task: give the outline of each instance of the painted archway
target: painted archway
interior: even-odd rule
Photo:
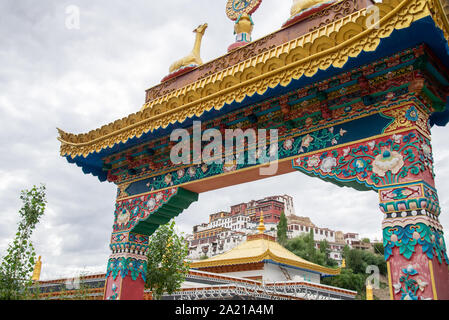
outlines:
[[[88,173],[117,184],[118,189],[111,242],[111,256],[108,263],[105,298],[142,299],[144,287],[148,238],[157,228],[182,212],[203,192],[265,178],[260,169],[267,167],[254,144],[243,145],[243,158],[248,159],[256,153],[255,162],[173,164],[169,156],[173,145],[170,136],[172,130],[182,128],[195,135],[196,121],[201,121],[201,130],[217,129],[223,134],[228,130],[268,129],[277,130],[279,141],[264,148],[265,156],[275,153],[278,157],[276,174],[298,171],[341,186],[378,193],[380,210],[384,217],[382,228],[392,299],[449,299],[449,281],[448,260],[442,227],[439,221],[440,210],[434,178],[431,133],[432,125],[445,125],[449,119],[447,104],[449,81],[449,48],[447,44],[449,24],[439,1],[419,0],[387,0],[376,5],[380,11],[379,28],[367,27],[368,12],[361,2],[345,0],[354,4],[344,17],[320,27],[322,16],[315,16],[316,27],[305,31],[300,23],[291,25],[266,38],[262,39],[202,66],[147,91],[147,100],[141,111],[84,135],[74,135],[60,131],[61,154]],[[403,275],[417,281],[411,291],[401,281]],[[258,52],[249,46],[262,48]]]

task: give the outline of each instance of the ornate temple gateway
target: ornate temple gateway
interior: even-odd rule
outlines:
[[[448,98],[449,90],[449,23],[444,9],[448,5],[438,0],[386,0],[374,4],[367,0],[320,1],[316,0],[294,0],[290,16],[280,30],[255,41],[250,38],[254,23],[251,16],[262,0],[228,0],[227,14],[235,23],[236,42],[230,45],[227,55],[203,64],[200,57],[201,40],[207,29],[207,23],[197,28],[194,48],[190,54],[173,64],[161,83],[147,90],[145,103],[140,111],[85,134],[70,134],[59,130],[62,156],[98,179],[115,183],[118,189],[110,247],[112,252],[108,263],[104,298],[115,296],[121,299],[143,299],[148,237],[161,225],[178,215],[198,198],[199,193],[268,177],[262,170],[276,161],[278,175],[296,171],[360,191],[376,191],[379,195],[380,209],[383,215],[383,239],[389,275],[391,299],[449,299],[449,261],[439,218],[440,208],[435,184],[431,140],[431,126],[445,126],[449,120]],[[205,141],[193,142],[193,163],[174,163],[170,155],[178,140],[169,138],[174,129],[184,129],[194,136],[200,121],[199,130],[215,129],[224,135],[228,130],[275,129],[278,140],[267,143],[261,148],[249,143],[225,156],[235,160],[223,162],[196,161]],[[237,161],[256,153],[257,161]],[[223,154],[214,151],[214,158],[222,158]],[[275,153],[276,160],[265,161]]]

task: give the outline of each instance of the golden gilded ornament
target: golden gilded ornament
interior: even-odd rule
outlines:
[[[35,281],[39,281],[40,277],[41,269],[42,267],[41,256],[39,256],[34,268],[32,276],[32,280]]]
[[[264,224],[263,213],[261,213],[260,218],[259,224],[257,228],[257,229],[259,233],[260,234],[264,234],[264,233],[266,229]]]
[[[293,0],[293,3],[291,9],[291,16],[294,16],[307,9],[319,4],[323,4],[327,2],[329,2],[329,0]]]
[[[245,14],[246,14],[250,15],[256,11],[260,4],[261,4],[262,0],[228,0],[226,6],[226,13],[229,19],[233,20],[234,21],[238,19],[240,15]]]
[[[203,64],[200,54],[202,39],[207,28],[209,24],[205,24],[201,25],[193,31],[196,35],[194,46],[190,54],[183,58],[177,61],[170,66],[169,71],[171,73],[176,71],[183,67],[192,66],[198,66]]]
[[[248,14],[244,13],[238,20],[235,25],[234,30],[236,34],[247,33],[247,34],[251,34],[253,30],[253,21],[252,23],[251,18]]]
[[[368,280],[368,283],[366,285],[366,300],[374,300],[373,293],[373,288]]]

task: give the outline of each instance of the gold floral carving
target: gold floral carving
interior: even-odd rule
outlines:
[[[131,183],[129,182],[127,183],[125,183],[118,186],[118,191],[117,200],[120,200],[129,196],[129,195],[126,191],[126,190],[129,186]]]
[[[115,145],[159,128],[165,128],[171,124],[184,121],[194,116],[200,116],[205,112],[214,109],[219,110],[226,104],[238,102],[257,93],[262,94],[278,85],[286,86],[294,79],[298,79],[304,76],[311,77],[321,70],[325,70],[331,66],[342,67],[350,57],[356,57],[363,51],[374,51],[382,38],[388,37],[394,30],[409,27],[412,22],[431,15],[437,26],[443,30],[446,41],[449,37],[449,24],[440,2],[436,0],[385,0],[381,3],[374,4],[380,9],[379,27],[368,28],[366,22],[368,18],[365,9],[315,30],[296,39],[273,48],[242,62],[151,101],[144,105],[141,111],[85,134],[70,134],[58,129],[60,135],[58,139],[61,143],[60,155],[81,156],[86,157],[90,154]]]
[[[406,114],[407,110],[410,106],[409,104],[408,108],[398,108],[389,110],[382,112],[384,115],[392,117],[394,120],[384,131],[385,133],[389,132],[393,132],[397,130],[402,128],[411,127],[415,125],[420,129],[421,133],[428,137],[429,137],[429,133],[427,127],[428,113],[422,111],[419,106],[414,106],[417,110],[418,116],[418,121],[412,121],[407,119]]]

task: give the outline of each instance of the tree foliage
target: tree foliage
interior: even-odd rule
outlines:
[[[373,244],[374,250],[375,253],[378,254],[382,255],[383,257],[384,253],[384,248],[383,243],[379,242],[380,243],[375,243]]]
[[[356,291],[358,292],[359,296],[363,296],[365,294],[366,290],[365,286],[366,276],[365,274],[361,274],[355,273],[352,269],[346,268],[342,269],[340,275],[332,277],[329,277],[322,279],[322,283],[328,285],[332,286],[346,289]]]
[[[277,226],[277,239],[280,244],[284,245],[287,241],[287,227],[288,229],[287,223],[287,219],[284,212],[282,212],[280,218],[280,220]]]
[[[9,244],[6,254],[3,258],[0,267],[0,299],[15,300],[22,299],[26,299],[30,297],[29,289],[32,284],[31,278],[35,263],[36,254],[31,239],[34,230],[40,219],[44,214],[47,201],[46,200],[45,185],[39,187],[33,186],[32,190],[25,190],[21,191],[20,199],[22,200],[23,206],[19,211],[20,219],[15,237],[12,243]]]
[[[366,293],[365,281],[370,274],[366,272],[368,266],[374,265],[378,267],[381,275],[387,275],[387,269],[383,255],[370,252],[366,250],[351,249],[347,244],[343,250],[343,256],[346,260],[346,268],[342,269],[340,275],[331,277],[323,278],[321,283],[333,286],[347,289],[357,291],[359,298],[363,298]],[[298,256],[308,261],[327,267],[335,267],[338,265],[336,261],[330,258],[330,252],[329,243],[325,240],[319,242],[319,249],[316,249],[315,244],[313,230],[311,232],[289,240],[286,242],[285,247]],[[383,246],[382,251],[383,254]]]
[[[329,285],[357,291],[359,299],[364,299],[366,292],[366,280],[371,274],[367,272],[367,266],[378,266],[380,274],[386,276],[387,274],[387,267],[383,255],[377,254],[366,250],[352,249],[346,245],[343,250],[343,257],[346,261],[346,268],[341,270],[340,275],[323,279],[323,283]]]
[[[176,233],[174,219],[170,223],[160,226],[156,232],[151,237],[149,242],[148,259],[148,266],[146,280],[146,287],[150,289],[155,299],[160,299],[164,293],[171,294],[180,289],[189,271],[189,263],[184,261],[188,254],[188,243],[183,236]]]
[[[338,265],[338,263],[330,257],[330,247],[328,242],[325,238],[324,240],[320,241],[320,244],[319,249],[322,254],[324,254],[324,265],[328,267],[337,267]]]
[[[329,257],[329,246],[326,240],[320,242],[320,249],[315,248],[314,234],[312,229],[310,233],[301,235],[298,237],[286,241],[285,248],[302,258],[313,263],[328,267],[333,267],[337,266],[337,262]]]
[[[367,267],[371,265],[378,266],[380,274],[387,275],[387,266],[384,258],[382,255],[376,254],[366,250],[350,249],[346,249],[344,252],[344,256],[346,260],[346,264],[348,268],[352,269],[355,273],[362,274],[366,274]]]

